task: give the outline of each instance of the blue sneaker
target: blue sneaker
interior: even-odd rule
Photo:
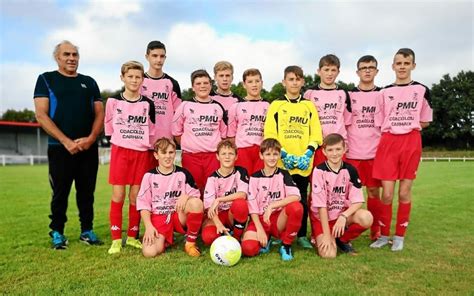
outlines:
[[[261,247],[259,253],[260,254],[266,254],[270,252],[270,249],[272,244],[272,240],[270,239],[269,239],[266,246],[265,247]]]
[[[294,256],[293,258],[291,247],[288,247],[288,249],[284,246],[282,245],[280,248],[279,252],[283,261],[289,261],[293,260]]]
[[[80,241],[89,245],[102,245],[103,243],[102,241],[98,239],[96,235],[92,230],[87,230],[89,231],[85,231],[80,234]]]
[[[54,231],[49,232],[49,234],[52,239],[53,248],[57,250],[67,249],[68,240],[67,239],[64,235],[58,232],[53,230]]]

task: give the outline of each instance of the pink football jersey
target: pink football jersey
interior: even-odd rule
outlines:
[[[433,111],[429,104],[430,100],[430,96],[429,89],[422,84],[413,81],[408,84],[400,85],[393,84],[386,87],[381,91],[382,95],[379,100],[378,107],[378,111],[375,117],[375,124],[381,127],[381,132],[389,132],[392,134],[406,134],[414,130],[421,130],[420,122],[432,122]]]
[[[362,185],[360,182],[356,169],[350,164],[343,162],[341,169],[337,172],[332,171],[326,162],[319,165],[314,169],[312,177],[311,202],[310,209],[319,220],[319,213],[318,208],[326,208],[328,212],[328,217],[329,221],[336,220],[340,215],[344,211],[353,204],[358,203],[363,203],[364,199],[363,194],[361,189]]]
[[[269,204],[294,195],[301,197],[299,190],[292,179],[290,174],[285,170],[278,168],[272,176],[266,176],[262,170],[255,173],[250,177],[249,186],[248,202],[249,210],[249,214],[254,214],[263,215]],[[282,210],[281,209],[274,209],[276,210]]]
[[[240,98],[240,97],[235,94],[226,95],[222,95],[214,91],[212,91],[210,95],[212,99],[220,103],[223,107],[226,112],[228,112],[228,111],[233,104],[238,102]]]
[[[248,185],[249,179],[246,171],[244,168],[236,166],[231,174],[227,176],[223,176],[216,170],[207,180],[204,192],[204,208],[206,209],[210,208],[210,207],[216,198],[227,196],[237,192],[244,192],[246,195],[248,191]],[[230,209],[232,202],[224,202],[219,204],[218,209],[219,212]]]
[[[235,137],[235,141],[238,148],[243,148],[258,145],[262,142],[264,134],[264,125],[267,111],[269,107],[269,103],[263,100],[253,101],[241,100],[230,107],[229,112],[227,137]]]
[[[346,154],[347,158],[360,160],[373,159],[375,155],[381,135],[380,127],[375,126],[374,115],[375,117],[376,112],[378,97],[381,96],[380,92],[380,88],[376,87],[373,90],[365,91],[358,88],[353,89],[349,94],[350,96],[352,113],[350,125],[347,126],[347,136],[348,150]]]
[[[317,86],[315,88],[307,90],[304,95],[305,98],[313,102],[318,112],[320,122],[322,128],[323,138],[329,134],[333,133],[337,133],[343,136],[344,139],[347,139],[347,134],[345,126],[351,122],[351,105],[348,93],[344,90],[338,88],[334,89],[324,89]]]
[[[199,198],[200,194],[190,173],[183,168],[176,166],[173,172],[167,174],[163,174],[156,168],[149,171],[143,177],[137,199],[136,206],[137,210],[147,210],[154,214],[160,215],[165,214],[169,214],[175,212],[176,203],[179,197],[183,194],[190,196],[190,198]]]
[[[227,130],[227,119],[223,107],[215,101],[212,100],[206,103],[195,101],[186,101],[180,104],[173,117],[172,132],[173,136],[181,136],[181,147],[183,151],[191,153],[206,152],[215,152],[218,144],[224,138],[226,138]]]
[[[141,87],[141,94],[149,98],[154,102],[156,121],[154,136],[151,143],[153,143],[158,139],[162,137],[172,138],[171,125],[172,119],[175,111],[181,102],[181,91],[177,81],[165,73],[161,78],[154,78],[145,73],[145,78]]]
[[[139,151],[144,151],[152,149],[152,142],[155,124],[155,109],[152,101],[142,95],[139,100],[131,102],[125,99],[122,93],[114,98],[112,97],[107,100],[104,124],[105,136],[111,136],[111,143],[118,146]]]

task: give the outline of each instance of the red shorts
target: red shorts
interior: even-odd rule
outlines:
[[[313,215],[312,216],[311,222],[312,228],[312,233],[316,239],[319,235],[323,234],[323,230],[322,225],[320,220],[318,219]],[[333,221],[329,221],[330,234],[331,233],[332,233],[333,228],[337,220],[331,220]]]
[[[216,152],[202,152],[196,153],[182,152],[182,166],[188,170],[192,176],[198,188],[202,192],[203,191],[208,177],[215,171],[219,168],[220,165],[216,157]]]
[[[218,215],[219,219],[224,226],[230,228],[234,227],[233,226],[233,224],[231,222],[229,217],[230,213],[230,209],[226,210],[218,212]],[[208,214],[204,215],[205,220],[212,220],[210,219],[209,219],[207,215]]]
[[[262,225],[267,235],[268,236],[272,236],[279,239],[280,238],[280,234],[278,230],[277,224],[278,218],[281,212],[281,210],[279,211],[275,211],[271,214],[270,219],[270,224],[265,223],[263,220],[263,215],[259,215],[259,218]],[[256,228],[255,224],[252,219],[248,225],[247,230],[248,231],[252,231],[256,232]]]
[[[112,144],[111,151],[111,156],[109,172],[109,183],[113,185],[140,185],[143,177],[145,173],[155,166],[150,166],[151,161],[150,156],[153,157],[148,151],[139,151],[117,146]]]
[[[151,224],[155,227],[159,234],[163,235],[165,237],[166,245],[171,245],[173,242],[173,232],[177,232],[183,234],[187,233],[179,220],[179,216],[177,212],[173,212],[170,216],[169,221],[167,221],[169,215],[165,214],[159,215],[151,214]]]
[[[373,175],[373,166],[374,160],[372,159],[364,160],[348,159],[345,161],[355,167],[358,172],[361,182],[364,186],[371,187],[381,187],[381,183],[380,180],[373,178],[372,173]]]
[[[373,168],[373,177],[377,179],[394,181],[399,180],[408,179],[412,180],[416,178],[416,174],[421,157],[422,150],[421,139],[421,135],[418,130],[414,130],[407,134],[399,135],[391,134],[387,132],[383,133],[376,153]]]
[[[243,167],[247,170],[248,175],[250,176],[254,173],[264,168],[263,161],[261,160],[259,155],[260,151],[260,145],[254,145],[250,147],[238,148],[238,157],[236,161],[235,165]]]

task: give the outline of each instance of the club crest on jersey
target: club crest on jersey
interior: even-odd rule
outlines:
[[[414,92],[413,96],[413,100],[416,101],[418,100],[418,93],[416,92]]]
[[[177,186],[179,189],[182,185],[182,182],[184,181],[180,180],[177,182]]]

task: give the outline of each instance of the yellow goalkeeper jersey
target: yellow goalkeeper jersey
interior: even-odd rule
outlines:
[[[314,105],[311,101],[304,99],[301,95],[296,99],[290,100],[286,97],[276,100],[271,103],[267,113],[264,128],[264,138],[274,138],[278,140],[287,153],[302,157],[309,145],[315,149],[322,144],[322,131],[317,111]],[[313,156],[308,169],[303,171],[297,168],[290,170],[290,174],[298,174],[304,176],[309,176],[312,170]],[[283,164],[280,159],[279,166],[284,168]]]

